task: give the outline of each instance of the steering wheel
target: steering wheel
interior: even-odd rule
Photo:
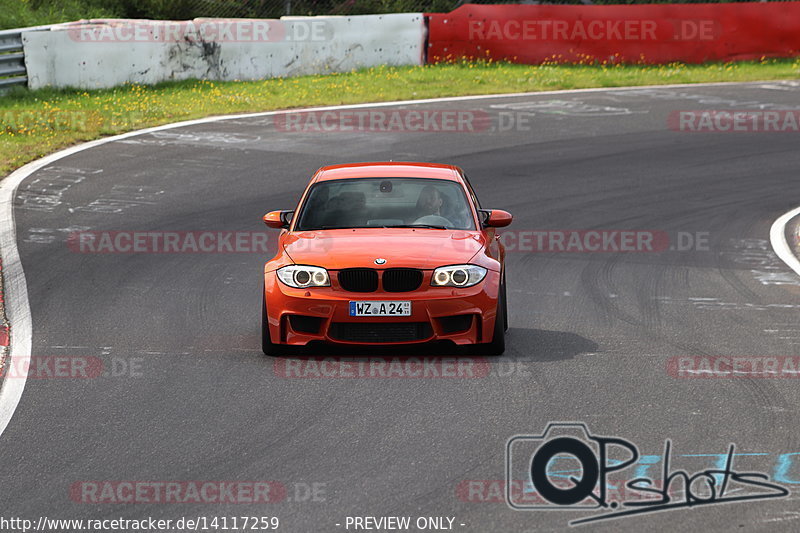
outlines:
[[[416,219],[413,223],[414,224],[433,225],[437,226],[452,227],[453,223],[446,218],[438,215],[426,215]]]

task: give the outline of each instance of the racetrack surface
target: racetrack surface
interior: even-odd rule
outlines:
[[[529,118],[528,126],[475,132],[288,132],[275,130],[272,117],[250,117],[178,128],[111,142],[70,156],[26,178],[15,195],[17,240],[27,280],[33,323],[32,356],[93,356],[121,375],[82,379],[29,379],[14,417],[0,439],[4,459],[0,477],[2,516],[82,518],[278,515],[284,531],[343,531],[346,516],[453,516],[458,531],[542,531],[562,529],[585,512],[516,512],[501,501],[479,501],[457,492],[466,480],[503,480],[505,443],[514,434],[540,434],[548,421],[584,421],[594,434],[620,436],[636,443],[643,454],[661,455],[665,439],[671,439],[675,454],[724,454],[730,442],[747,454],[737,466],[800,484],[800,463],[787,462],[800,448],[798,381],[789,378],[685,379],[667,374],[668,360],[680,356],[800,356],[800,279],[776,258],[768,242],[771,222],[798,204],[800,155],[796,133],[692,133],[670,130],[667,117],[676,110],[796,109],[800,87],[791,83],[737,85],[623,89],[404,105],[404,109],[481,111],[497,126],[500,115]],[[675,246],[679,235],[708,236],[708,245],[654,252],[576,253],[508,251],[507,268],[510,325],[505,356],[489,359],[490,375],[471,379],[286,379],[260,350],[260,276],[266,253],[77,253],[65,242],[72,231],[265,231],[260,217],[269,210],[293,208],[310,175],[321,165],[390,159],[453,163],[465,169],[484,207],[509,210],[515,217],[510,230],[642,230],[666,232]],[[72,501],[69,487],[86,480],[276,480],[287,487],[289,500],[272,504],[91,504]],[[797,496],[781,499],[683,509],[591,525],[602,530],[778,530],[798,527]],[[314,482],[325,491],[311,502],[295,494]],[[691,458],[686,466],[697,471],[715,465],[714,458]]]

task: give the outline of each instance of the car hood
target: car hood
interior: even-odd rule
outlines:
[[[405,228],[367,229],[356,228],[299,232],[289,234],[284,241],[284,249],[294,263],[320,266],[333,270],[360,267],[382,268],[403,267],[426,269],[433,269],[440,266],[467,262],[484,247],[484,235],[476,231]],[[387,263],[380,265],[374,263],[377,258],[385,259]]]

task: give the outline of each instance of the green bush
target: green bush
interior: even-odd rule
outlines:
[[[198,17],[217,17],[246,18],[250,17],[273,18],[286,14],[287,3],[292,15],[348,15],[378,13],[419,12],[448,12],[462,4],[460,0],[0,0],[0,29],[11,28],[68,21],[84,18],[112,17],[183,20]],[[596,4],[694,3],[699,1],[716,3],[742,0],[591,0]],[[512,3],[516,0],[467,0],[472,3]],[[571,4],[581,4],[582,0],[551,0],[552,3]]]
[[[113,16],[117,16],[117,12],[109,7],[109,3],[98,0],[0,0],[0,29],[6,29],[47,24],[70,21],[82,18],[89,18]]]

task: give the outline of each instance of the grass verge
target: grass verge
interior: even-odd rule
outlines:
[[[13,90],[0,98],[0,177],[34,159],[76,143],[146,127],[207,116],[313,106],[467,95],[583,88],[689,83],[800,79],[800,58],[756,62],[714,63],[699,65],[541,65],[537,66],[484,62],[444,64],[415,67],[378,67],[340,74],[271,79],[249,82],[186,81],[165,83],[153,86],[130,85],[108,90]]]
[[[78,20],[82,18],[98,18],[116,16],[115,10],[102,6],[100,0],[57,0],[53,1],[13,0],[0,0],[0,29],[8,29],[57,23]]]

